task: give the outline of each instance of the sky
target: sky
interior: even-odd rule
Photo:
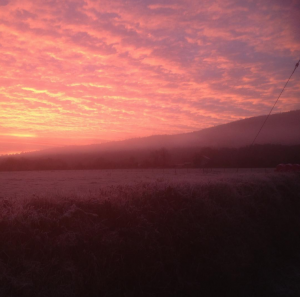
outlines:
[[[173,134],[189,132],[249,117],[267,114],[274,103],[300,57],[300,0],[294,0],[152,0],[0,0],[0,154],[15,153],[68,145],[81,145],[161,134]],[[274,110],[280,112],[300,109],[300,66],[296,71]]]

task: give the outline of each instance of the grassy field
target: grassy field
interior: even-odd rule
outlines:
[[[72,170],[50,171],[28,171],[0,172],[0,197],[13,198],[18,198],[35,196],[44,197],[54,197],[63,195],[72,196],[90,196],[91,194],[98,195],[99,191],[101,192],[104,187],[111,186],[135,186],[142,183],[189,183],[208,182],[221,179],[225,180],[229,179],[233,179],[237,177],[250,178],[253,176],[264,175],[267,173],[274,172],[274,168],[261,168],[255,169],[239,168],[217,169],[183,168],[176,169],[123,169],[101,170]]]
[[[64,194],[35,196],[29,195],[11,199],[2,193],[0,203],[0,296],[182,296],[276,296],[300,296],[300,175],[291,174],[278,174],[244,175],[202,180],[180,181],[161,180],[124,185],[114,184],[101,188],[89,195]]]

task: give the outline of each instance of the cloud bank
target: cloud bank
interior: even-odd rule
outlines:
[[[221,0],[207,1],[185,0],[126,0],[71,0],[0,0],[0,135],[1,153],[36,149],[58,145],[95,143],[105,140],[118,140],[155,134],[170,134],[188,132],[244,118],[268,113],[300,56],[300,6],[298,0],[257,0]],[[275,111],[287,111],[300,108],[300,70],[294,74]]]

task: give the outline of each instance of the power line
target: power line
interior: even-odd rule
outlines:
[[[280,93],[278,97],[270,111],[265,120],[260,128],[253,141],[251,145],[252,146],[253,146],[256,140],[263,128],[268,119],[272,112],[274,108],[282,94],[291,78],[294,73],[299,65],[300,61],[300,59],[296,64],[294,69],[287,81],[284,87]]]

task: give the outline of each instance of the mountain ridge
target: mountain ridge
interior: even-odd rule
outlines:
[[[268,115],[262,115],[260,116],[252,117],[235,121],[220,125],[203,129],[198,131],[169,135],[170,134],[154,135],[144,137],[134,138],[118,141],[112,141],[98,144],[71,146],[60,147],[43,150],[25,154],[42,154],[70,152],[77,152],[110,151],[150,149],[180,147],[238,147],[250,145]],[[300,109],[287,112],[279,113],[271,115],[265,125],[257,139],[255,144],[274,144],[291,145],[300,144]]]

